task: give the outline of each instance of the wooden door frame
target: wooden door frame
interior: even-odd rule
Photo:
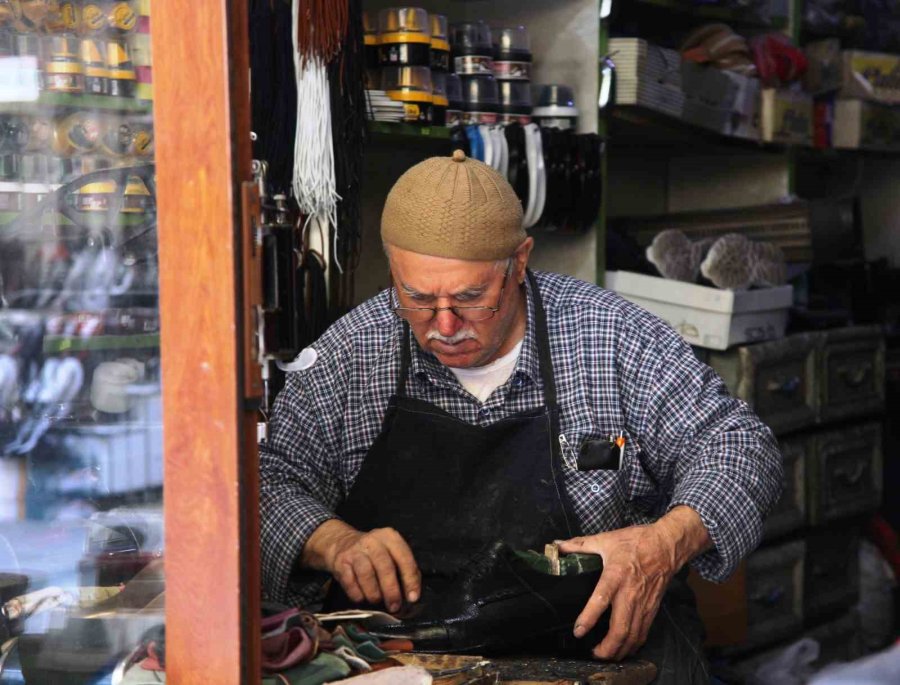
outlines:
[[[258,497],[255,406],[244,398],[251,394],[245,384],[244,298],[242,292],[242,184],[251,179],[248,19],[247,0],[169,0],[153,4],[151,35],[153,49],[154,103],[159,221],[161,344],[164,433],[164,489],[166,596],[166,680],[177,685],[258,683],[260,676],[259,613],[260,591]]]

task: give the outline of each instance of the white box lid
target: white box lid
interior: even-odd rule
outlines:
[[[788,308],[793,304],[793,286],[789,285],[751,290],[727,290],[626,271],[612,271],[606,273],[606,288],[622,294],[716,312],[731,313],[774,310]]]

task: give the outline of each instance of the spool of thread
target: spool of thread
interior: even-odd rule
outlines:
[[[499,123],[507,123],[516,122],[525,125],[531,122],[532,106],[530,82],[525,81],[499,81],[499,95],[500,99],[499,110]]]
[[[578,110],[575,105],[573,89],[568,86],[560,84],[548,84],[541,87],[537,105],[533,108],[532,115],[533,119],[543,127],[554,127],[563,130],[574,129],[577,125]]]
[[[427,12],[423,8],[409,7],[382,9],[378,16],[378,56],[380,66],[430,66],[431,28]]]
[[[451,47],[454,63],[455,72],[463,76],[493,75],[493,49],[490,28],[483,21],[458,23],[451,25]]]
[[[382,88],[390,98],[403,103],[405,111],[404,121],[410,123],[431,124],[433,120],[433,98],[431,72],[428,67],[418,66],[410,67],[386,67],[382,69]]]
[[[497,29],[493,32],[494,44],[494,75],[499,80],[513,80],[530,81],[532,58],[528,33],[524,26]]]
[[[444,126],[446,122],[446,113],[449,102],[447,96],[446,84],[448,74],[442,71],[436,71],[432,70],[431,76],[432,82],[433,106],[433,112],[432,123],[439,126]]]
[[[53,131],[52,150],[56,155],[63,157],[94,152],[98,144],[102,129],[99,119],[94,115],[84,112],[76,112],[58,121]]]
[[[369,11],[363,11],[364,43],[364,53],[365,67],[367,70],[379,68],[378,43],[378,29]]]
[[[50,38],[49,58],[43,63],[43,85],[44,89],[51,92],[68,93],[84,93],[85,82],[84,68],[78,53],[78,38],[67,36],[54,36]]]
[[[137,23],[137,13],[131,3],[126,1],[111,2],[107,9],[106,21],[110,31],[119,34],[126,34],[135,30]]]
[[[114,97],[133,98],[135,93],[136,74],[129,56],[126,44],[122,39],[111,40],[106,42],[106,65],[108,73],[109,95]]]
[[[80,32],[85,35],[99,35],[106,31],[108,24],[108,18],[102,2],[94,0],[86,0],[82,6],[80,26]]]
[[[497,80],[491,75],[482,75],[480,76],[465,76],[461,77],[463,101],[463,124],[495,124],[498,119],[499,96]]]
[[[459,75],[452,73],[446,75],[446,90],[448,102],[448,106],[445,115],[445,125],[449,127],[459,125],[462,121],[463,100],[461,79]]]
[[[434,72],[449,72],[450,68],[450,49],[447,16],[439,14],[430,14],[431,28],[430,66]]]
[[[94,36],[81,38],[80,45],[80,56],[84,71],[84,89],[87,93],[99,95],[109,95],[109,71],[106,66],[106,44],[101,38]]]

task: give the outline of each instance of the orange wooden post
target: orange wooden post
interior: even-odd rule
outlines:
[[[152,27],[159,231],[165,472],[167,680],[178,685],[259,683],[259,537],[255,416],[245,387],[244,310],[241,275],[241,185],[251,178],[247,0],[168,0],[153,4]]]

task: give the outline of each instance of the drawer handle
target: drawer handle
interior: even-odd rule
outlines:
[[[849,485],[855,485],[860,480],[866,469],[866,462],[858,462],[852,471],[844,468],[838,468],[834,470],[833,474],[835,478],[843,481]]]
[[[775,586],[773,587],[765,588],[758,592],[750,596],[750,601],[754,603],[769,607],[779,604],[783,599],[786,593],[783,586]]]
[[[786,396],[793,396],[799,389],[801,385],[801,380],[799,376],[794,376],[782,381],[774,380],[769,381],[766,388],[769,393],[785,395]]]
[[[872,369],[871,365],[867,365],[851,369],[847,367],[840,367],[837,372],[846,386],[853,388],[859,387],[865,383]]]

